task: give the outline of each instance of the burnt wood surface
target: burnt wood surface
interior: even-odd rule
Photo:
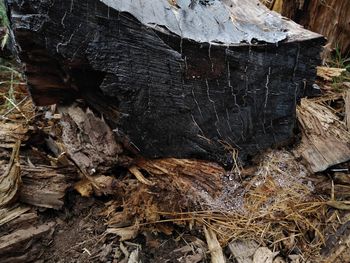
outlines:
[[[170,157],[211,159],[229,165],[232,160],[232,150],[238,150],[242,159],[269,147],[288,143],[292,139],[295,126],[295,109],[300,97],[313,93],[312,84],[316,74],[315,66],[319,64],[319,54],[324,40],[322,36],[303,29],[298,25],[279,16],[254,0],[203,0],[195,1],[185,0],[171,1],[161,0],[149,1],[143,0],[131,1],[87,0],[83,1],[65,0],[7,0],[15,40],[19,57],[25,66],[25,72],[32,97],[37,105],[46,105],[56,103],[69,103],[80,97],[94,110],[100,112],[115,132],[116,136],[136,154],[148,158]]]

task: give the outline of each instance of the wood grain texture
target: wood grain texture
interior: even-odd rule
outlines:
[[[299,122],[302,128],[302,140],[297,150],[308,164],[310,170],[314,173],[321,172],[334,165],[350,160],[350,132],[346,130],[345,122],[340,121],[339,117],[334,114],[334,112],[325,105],[320,102],[303,99],[300,106],[297,109],[297,114]]]
[[[167,1],[155,1],[150,6],[163,6],[156,15],[161,17],[162,12],[178,12],[182,22],[187,23],[181,35],[171,31],[171,24],[150,26],[158,21],[145,9],[143,19],[138,20],[140,8],[132,9],[105,1],[88,0],[78,4],[74,1],[11,0],[7,2],[12,13],[11,21],[16,42],[19,47],[19,56],[26,66],[26,74],[33,99],[39,105],[61,102],[67,103],[77,98],[83,98],[91,108],[102,114],[119,139],[133,148],[134,154],[149,158],[173,157],[182,158],[198,158],[214,160],[229,166],[232,162],[232,149],[238,150],[242,159],[274,145],[287,144],[292,138],[295,125],[295,107],[301,96],[313,93],[312,84],[315,77],[315,67],[320,63],[319,56],[324,39],[319,35],[309,32],[269,11],[255,0],[237,1],[208,1],[216,3],[207,5],[199,1],[193,10],[183,4],[190,1],[180,1],[176,11]],[[244,33],[242,38],[218,41],[210,27],[197,28],[197,12],[210,16],[215,6],[223,11],[213,29],[217,31],[217,23],[221,25],[227,13],[235,14],[230,25],[238,26]],[[225,31],[221,32],[234,35],[234,31]],[[204,40],[198,39],[201,31]],[[134,3],[146,3],[146,1],[134,1]],[[261,14],[259,19],[254,14]]]
[[[34,206],[57,209],[61,209],[64,204],[64,199],[66,191],[78,176],[76,170],[71,167],[58,167],[40,166],[34,167],[22,166],[21,169],[23,183],[19,193],[21,202],[29,204]]]
[[[41,252],[42,246],[39,241],[36,245],[35,242],[43,238],[47,238],[50,232],[54,232],[53,231],[55,224],[54,222],[49,222],[49,223],[36,226],[32,226],[25,229],[20,229],[14,232],[4,236],[0,237],[0,258],[1,262],[30,262],[35,260]]]
[[[329,0],[325,1],[307,0],[272,0],[273,4],[269,6],[271,9],[276,11],[302,25],[306,28],[325,35],[334,49],[337,45],[345,56],[350,50],[350,1],[346,0]]]

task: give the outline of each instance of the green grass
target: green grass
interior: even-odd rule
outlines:
[[[4,35],[1,36],[1,42],[0,44],[2,49],[4,48],[8,40],[9,35],[8,30],[9,25],[9,21],[7,17],[7,14],[5,5],[3,0],[0,0],[0,27],[4,28],[3,29]]]
[[[1,90],[8,90],[6,98],[11,100],[13,102],[16,102],[16,99],[14,95],[14,86],[20,84],[21,84],[19,80],[22,78],[21,73],[14,69],[10,63],[10,62],[5,61],[2,59],[0,59],[0,77],[1,75],[0,86]],[[10,103],[12,103],[11,102],[7,102]],[[3,95],[5,94],[0,94]]]
[[[8,27],[9,25],[9,19],[8,21],[7,15],[6,8],[3,0],[0,0],[0,25],[3,26]]]
[[[17,102],[16,95],[16,91],[15,87],[21,82],[22,78],[21,73],[14,68],[13,63],[2,58],[0,58],[0,100],[1,98],[0,105],[0,112],[8,111],[17,106]],[[6,7],[3,0],[0,0],[0,27],[4,33],[1,37],[0,42],[1,49],[5,48],[8,38],[8,33],[9,21],[7,17]]]
[[[346,70],[341,76],[333,78],[332,85],[333,90],[336,92],[343,92],[343,83],[346,82],[350,82],[350,58],[349,54],[347,55],[342,54],[339,45],[336,45],[334,52],[328,62],[328,66],[338,68],[346,69]]]
[[[344,68],[348,71],[350,71],[350,58],[349,54],[345,55],[342,54],[338,45],[336,45],[335,51],[330,61],[330,66],[338,68]]]

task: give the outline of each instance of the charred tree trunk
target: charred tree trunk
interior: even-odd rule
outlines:
[[[78,98],[84,99],[90,107],[101,113],[115,132],[116,137],[133,153],[148,158],[170,157],[211,159],[229,165],[232,160],[232,151],[237,150],[243,159],[264,149],[289,142],[293,137],[296,104],[302,96],[313,93],[312,84],[316,73],[315,68],[319,63],[319,54],[324,40],[322,36],[303,29],[298,25],[270,11],[255,0],[236,1],[224,0],[131,1],[88,0],[84,1],[18,0],[7,0],[12,26],[20,58],[25,65],[25,71],[33,99],[39,105],[58,103],[68,103]]]

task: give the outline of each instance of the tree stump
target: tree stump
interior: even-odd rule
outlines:
[[[65,104],[81,98],[96,112],[101,113],[124,146],[137,156],[148,158],[174,157],[179,158],[198,158],[212,160],[225,165],[232,165],[232,153],[239,152],[239,157],[243,160],[256,153],[269,147],[289,143],[293,137],[296,105],[301,97],[313,93],[312,83],[316,75],[316,67],[320,62],[319,55],[325,40],[321,35],[311,32],[271,11],[256,0],[157,0],[151,1],[109,0],[63,1],[41,0],[7,0],[13,33],[19,57],[25,66],[25,72],[32,97],[37,105],[45,105],[57,103]]]

